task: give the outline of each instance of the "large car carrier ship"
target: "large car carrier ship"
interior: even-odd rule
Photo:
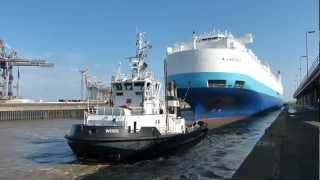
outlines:
[[[250,49],[246,48],[246,45],[253,42],[253,38],[251,34],[247,34],[241,38],[234,38],[232,34],[227,32],[213,32],[200,35],[193,33],[192,42],[186,43],[180,43],[167,48],[167,55],[165,60],[167,79],[176,83],[178,91],[178,96],[190,105],[194,113],[194,120],[206,120],[211,128],[223,125],[239,120],[241,120],[265,110],[272,108],[278,108],[282,106],[283,89],[281,79],[280,72],[274,73],[270,70],[270,66],[262,62]]]

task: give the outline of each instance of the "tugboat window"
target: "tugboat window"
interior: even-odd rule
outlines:
[[[112,86],[117,90],[122,90],[122,86],[121,83],[117,83]]]
[[[220,87],[226,87],[226,80],[208,80],[208,87],[213,87],[213,88],[218,87],[222,88]]]
[[[124,85],[126,90],[133,90],[133,87],[131,83],[125,83]]]
[[[118,96],[123,96],[123,93],[121,92],[115,94]]]
[[[144,82],[135,82],[134,85],[136,87],[140,90],[142,90],[144,86]]]
[[[242,81],[239,80],[235,81],[235,88],[244,88],[245,81]]]
[[[170,114],[174,114],[175,112],[174,108],[173,107],[169,107],[168,110]]]

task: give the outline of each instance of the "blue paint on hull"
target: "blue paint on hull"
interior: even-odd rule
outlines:
[[[250,116],[270,108],[280,108],[283,104],[281,96],[276,92],[263,84],[258,82],[252,78],[244,75],[229,73],[191,73],[189,74],[185,74],[170,76],[168,77],[168,81],[175,81],[177,86],[179,97],[186,100],[191,106],[195,112],[195,119],[208,119],[212,121],[224,119],[246,117]],[[224,88],[208,88],[207,85],[208,80],[226,80],[228,85]],[[246,81],[244,88],[235,88],[234,84],[236,80]]]

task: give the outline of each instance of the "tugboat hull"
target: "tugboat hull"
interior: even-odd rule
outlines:
[[[200,128],[189,133],[182,134],[160,135],[154,132],[152,136],[152,131],[149,133],[128,133],[119,129],[119,133],[113,134],[106,133],[106,129],[110,129],[110,127],[103,127],[98,126],[94,127],[90,127],[82,125],[74,125],[70,134],[66,135],[69,145],[73,151],[80,160],[85,160],[104,161],[108,160],[115,161],[134,161],[153,158],[174,153],[181,149],[185,149],[200,142],[205,136],[207,132],[207,126],[199,127]],[[94,128],[95,134],[89,134]]]

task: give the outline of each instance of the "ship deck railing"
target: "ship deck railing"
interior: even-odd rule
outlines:
[[[98,126],[108,126],[121,127],[125,127],[125,121],[114,121],[110,120],[112,121],[108,120],[90,120],[85,124],[89,125]]]

